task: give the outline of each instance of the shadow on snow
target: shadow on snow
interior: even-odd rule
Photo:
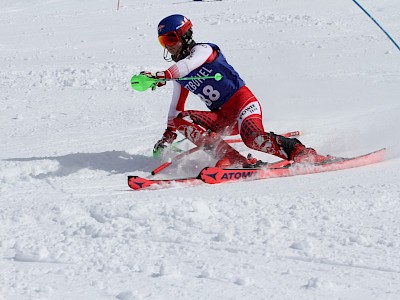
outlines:
[[[60,165],[58,170],[35,176],[37,178],[44,178],[56,176],[60,177],[69,175],[77,172],[83,169],[98,170],[105,171],[114,174],[121,174],[129,172],[140,171],[148,172],[159,165],[160,161],[153,158],[142,155],[131,155],[124,151],[106,151],[108,152],[94,153],[75,153],[62,156],[48,157],[15,158],[4,159],[6,161],[29,162],[44,160],[56,160]]]

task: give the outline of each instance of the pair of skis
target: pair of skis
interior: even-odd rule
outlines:
[[[229,169],[214,167],[207,167],[201,170],[198,176],[178,179],[148,179],[137,176],[128,176],[128,186],[134,190],[137,190],[157,186],[158,188],[167,187],[177,183],[183,183],[187,185],[195,185],[204,183],[209,184],[215,184],[228,182],[256,180],[272,178],[293,176],[340,170],[359,167],[384,161],[386,149],[383,149],[359,156],[348,158],[327,157],[327,160],[321,163],[314,164],[310,163],[295,163],[288,161],[281,161],[267,165],[266,167],[258,169]]]
[[[175,184],[180,183],[187,185],[210,184],[215,184],[227,182],[256,180],[272,178],[293,176],[340,170],[351,168],[359,167],[383,161],[385,157],[385,148],[376,151],[355,157],[345,158],[327,156],[325,161],[321,163],[297,163],[287,160],[283,160],[273,163],[267,165],[262,168],[246,169],[247,168],[235,169],[212,167],[204,167],[196,177],[191,177],[175,179],[149,179],[138,176],[128,176],[128,186],[134,190],[139,190],[149,188],[158,188],[168,187]],[[199,150],[201,148],[194,148],[176,156],[172,161],[164,164],[152,171],[152,175],[156,174],[184,156]],[[281,134],[287,137],[299,136],[302,133],[298,131]],[[237,142],[240,140],[229,140],[229,142]]]

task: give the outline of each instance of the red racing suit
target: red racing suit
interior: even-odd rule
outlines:
[[[277,156],[284,159],[288,159],[295,144],[300,142],[296,139],[290,139],[264,131],[262,120],[262,110],[259,102],[234,69],[226,60],[218,46],[211,44],[197,44],[192,48],[189,56],[179,61],[165,71],[167,78],[175,78],[214,75],[219,72],[222,76],[222,81],[217,81],[213,79],[181,80],[173,81],[174,86],[171,104],[169,109],[167,126],[172,129],[176,129],[179,131],[196,145],[205,147],[217,159],[227,157],[232,161],[238,163],[244,163],[246,159],[235,150],[222,140],[222,136],[239,134],[247,147]],[[196,94],[206,105],[210,111],[185,110],[185,105],[189,92]]]

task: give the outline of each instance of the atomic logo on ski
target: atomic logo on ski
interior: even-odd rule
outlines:
[[[232,172],[225,173],[221,176],[221,180],[230,180],[235,179],[237,180],[249,178],[250,177],[255,175],[256,173],[249,171],[236,171]],[[216,172],[215,176],[217,174]]]
[[[214,174],[205,174],[205,175],[210,177],[215,180],[216,180],[216,177],[217,173],[212,173]]]
[[[258,169],[223,169],[216,167],[206,167],[200,172],[199,177],[205,182],[210,184],[236,180],[242,180],[250,178],[258,174]]]

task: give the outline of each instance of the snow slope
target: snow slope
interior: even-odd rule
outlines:
[[[121,9],[116,11],[117,1],[15,0],[2,3],[0,11],[0,117],[0,299],[400,299],[400,293],[400,134],[398,128],[400,113],[400,53],[379,29],[351,1],[227,0],[216,2],[196,2],[180,0],[121,0]],[[141,70],[160,70],[168,67],[156,38],[156,26],[163,17],[174,13],[185,14],[193,21],[196,41],[211,41],[218,44],[263,105],[265,129],[277,132],[304,130],[302,141],[321,152],[344,156],[355,155],[385,147],[389,148],[388,160],[380,164],[344,171],[280,179],[210,186],[185,187],[178,185],[166,190],[133,192],[126,187],[126,174],[146,175],[162,161],[151,158],[151,147],[164,131],[172,85],[153,92],[138,93],[130,89],[129,78]],[[396,41],[400,41],[400,2],[396,0],[363,0],[363,4]],[[164,172],[159,176],[194,175],[201,167],[214,162],[202,153]],[[187,108],[205,109],[201,102],[191,96]],[[263,160],[274,158],[258,154]]]

